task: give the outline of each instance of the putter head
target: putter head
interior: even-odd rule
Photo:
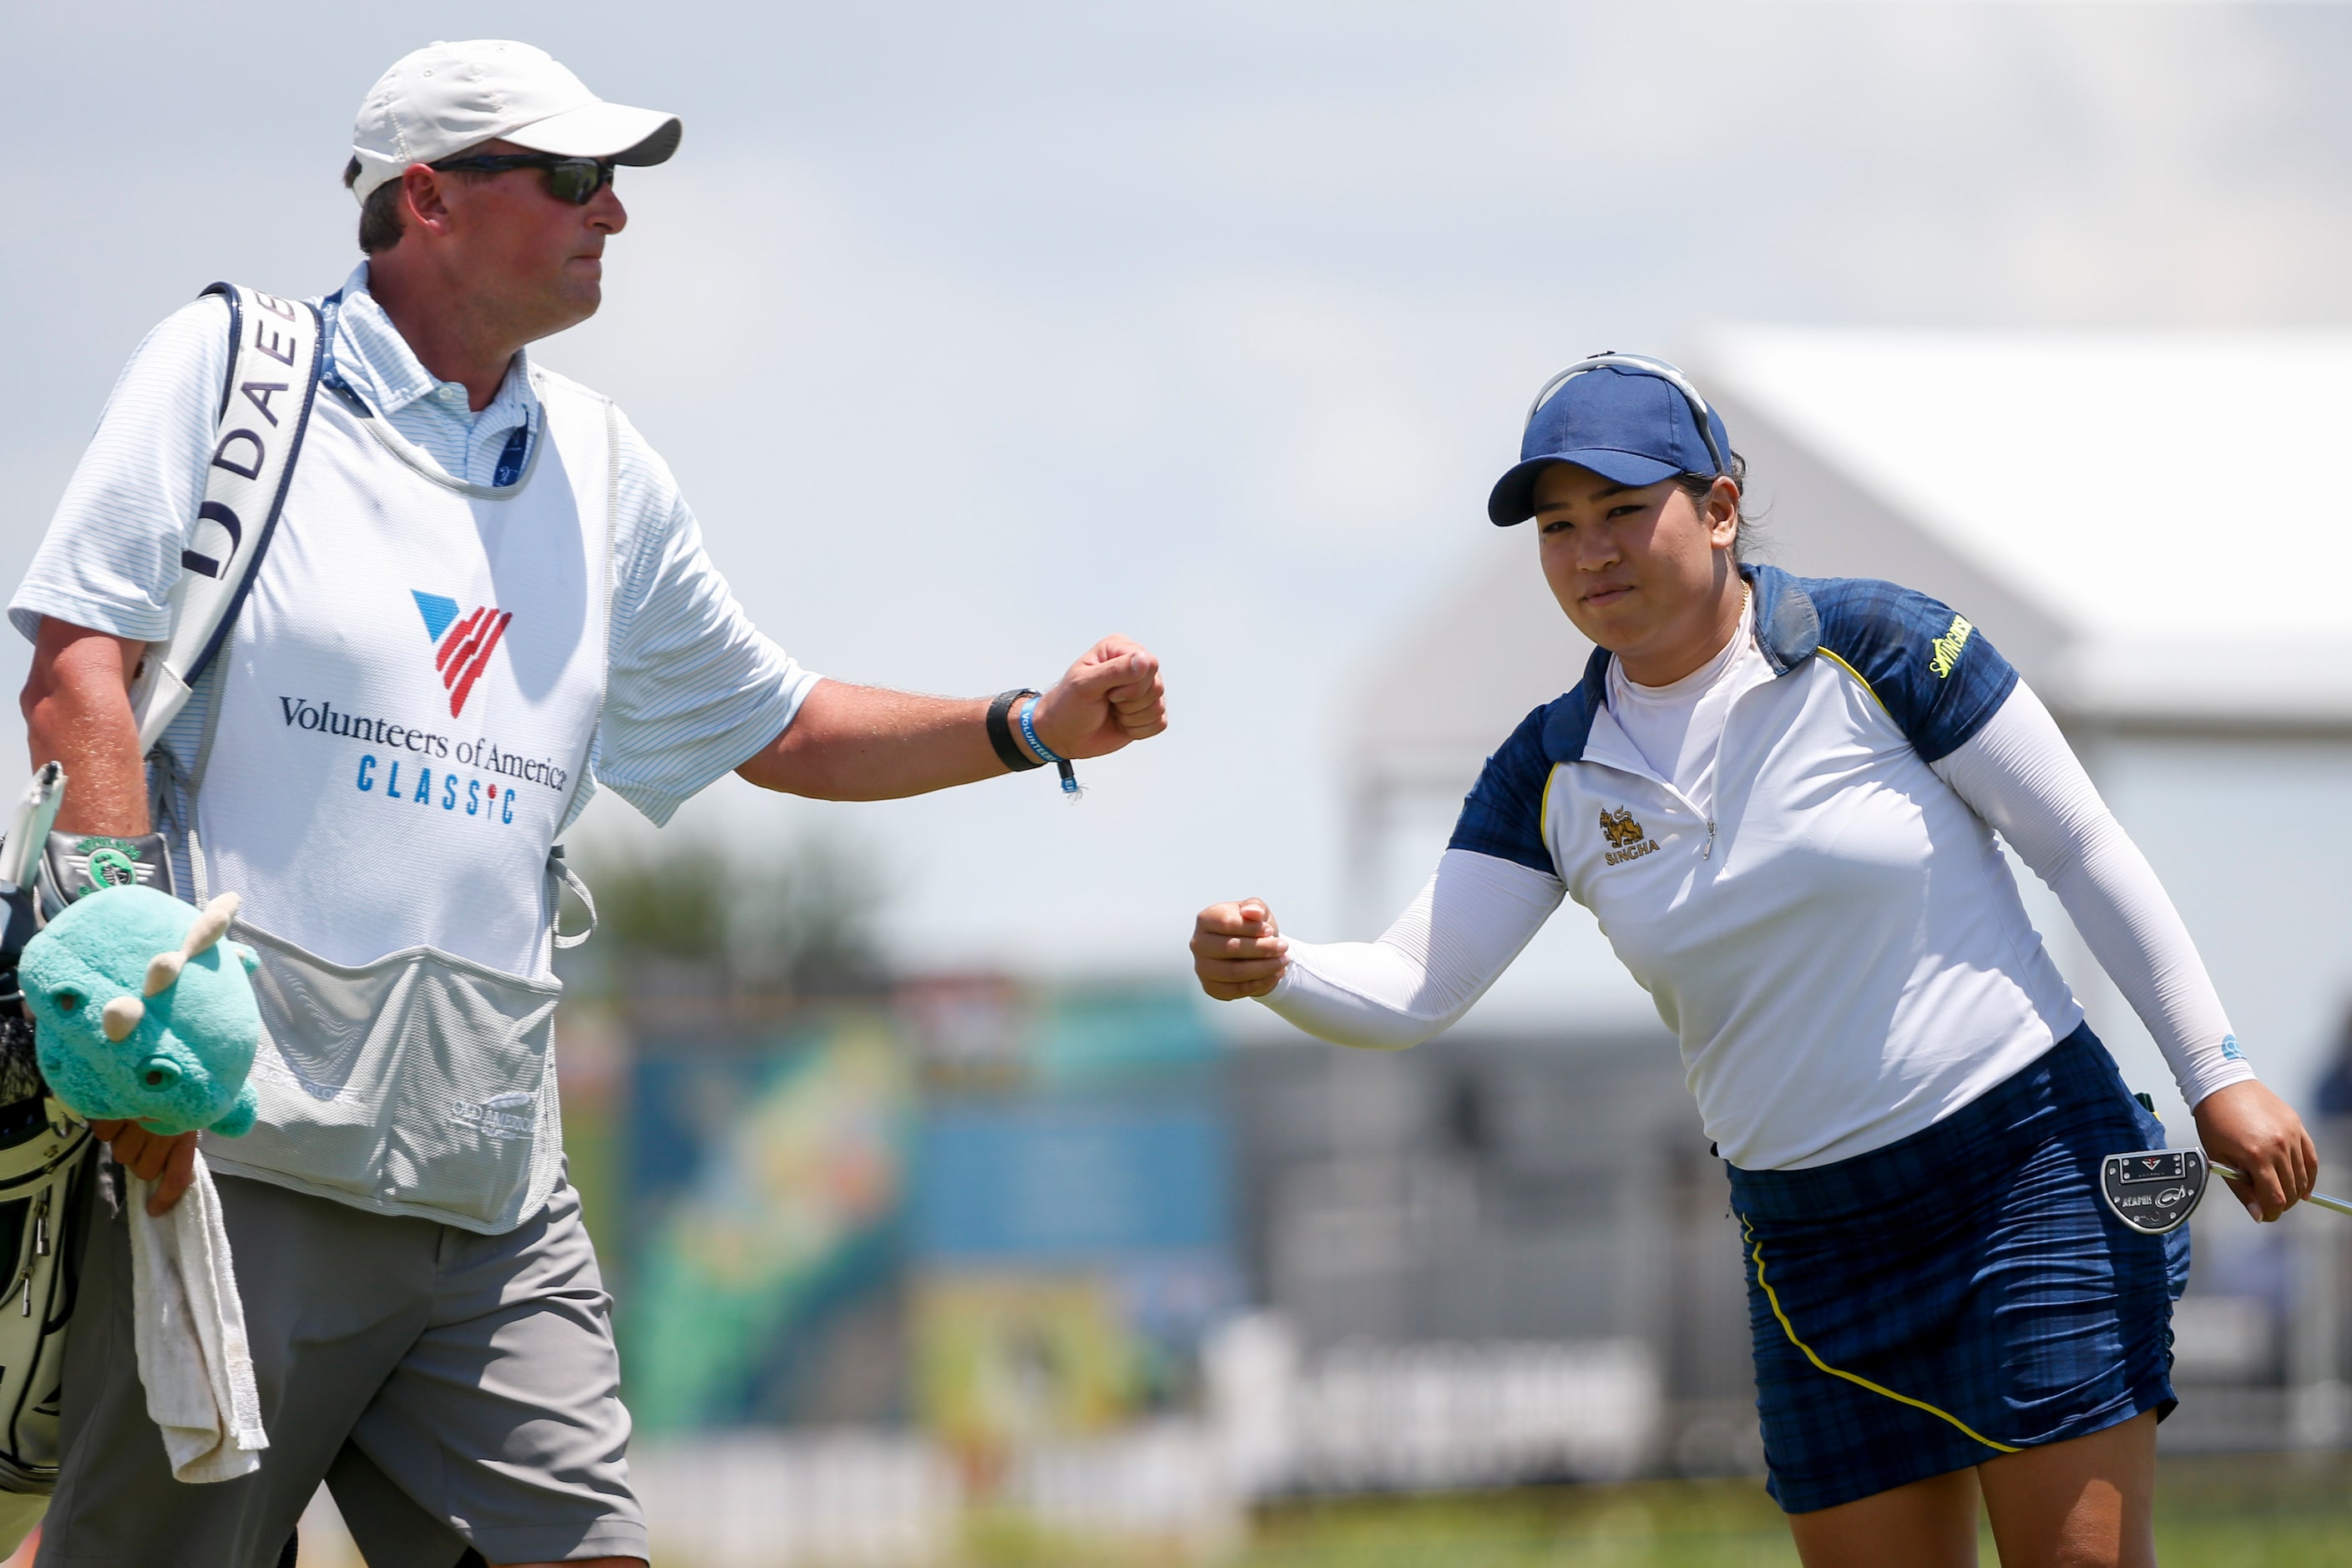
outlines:
[[[2101,1186],[2107,1206],[2125,1225],[2144,1235],[2166,1235],[2188,1221],[2202,1197],[2210,1172],[2202,1152],[2191,1149],[2143,1151],[2107,1155],[2102,1163]]]

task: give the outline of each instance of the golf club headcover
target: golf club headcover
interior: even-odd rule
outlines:
[[[226,893],[201,910],[147,886],[117,886],[92,891],[75,900],[26,943],[18,966],[25,1004],[36,1021],[38,1067],[57,1099],[86,1120],[134,1120],[151,1131],[171,1134],[201,1129],[236,1137],[252,1127],[257,1102],[247,1079],[261,1034],[260,1017],[248,974],[258,963],[249,947],[225,940],[238,900]]]
[[[159,833],[123,837],[50,832],[44,846],[39,886],[43,918],[51,919],[75,900],[105,888],[133,885],[152,888],[166,894],[176,894],[166,839]]]
[[[8,1110],[27,1101],[37,1103],[45,1092],[37,1066],[34,1027],[30,1016],[21,1005],[18,970],[22,951],[39,927],[36,893],[12,883],[0,882],[0,1129],[9,1125]]]

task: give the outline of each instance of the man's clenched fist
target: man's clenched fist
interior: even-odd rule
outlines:
[[[1157,657],[1126,637],[1115,636],[1104,638],[1079,659],[1039,701],[1032,717],[1040,739],[1059,756],[1081,760],[1105,755],[1136,741],[1157,735],[1166,729],[1165,690]]]

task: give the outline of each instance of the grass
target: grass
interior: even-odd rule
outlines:
[[[1479,1496],[1296,1504],[1261,1514],[1243,1563],[1251,1568],[1413,1568],[1442,1563],[1448,1568],[1780,1568],[1796,1562],[1778,1510],[1753,1479],[1550,1489]]]
[[[2168,1568],[2300,1568],[2352,1564],[2352,1452],[2162,1460],[2157,1518],[2159,1557]]]
[[[1247,1547],[1223,1560],[1223,1568],[1794,1568],[1797,1561],[1780,1513],[1754,1479],[1574,1487],[1431,1498],[1301,1501],[1264,1510],[1254,1521]],[[2352,1568],[2352,1454],[2164,1459],[2158,1508],[2158,1552],[2167,1568]],[[967,1562],[971,1568],[1159,1568],[1184,1561],[1176,1554],[1112,1551],[1097,1543],[1054,1542],[1002,1527],[975,1532]],[[1979,1548],[1984,1564],[1997,1562],[1988,1535]]]

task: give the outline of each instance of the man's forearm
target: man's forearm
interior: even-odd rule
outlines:
[[[986,735],[987,700],[939,698],[826,680],[811,689],[792,723],[777,740],[738,769],[739,775],[761,787],[819,799],[871,800],[911,796],[999,775],[1007,771]]]
[[[150,831],[144,770],[128,698],[128,682],[145,645],[47,618],[37,637],[33,666],[20,700],[33,767],[53,760],[62,763],[69,782],[56,826],[70,832],[131,836]]]

